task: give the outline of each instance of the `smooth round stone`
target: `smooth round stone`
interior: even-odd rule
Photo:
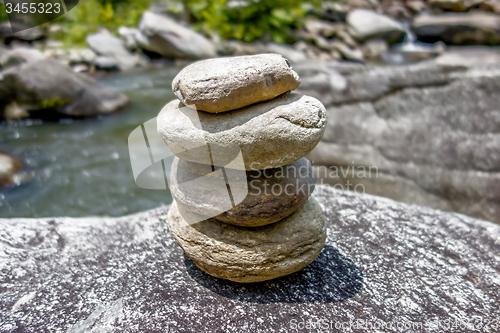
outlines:
[[[305,158],[284,166],[266,170],[246,171],[226,169],[222,172],[213,172],[212,166],[183,161],[175,158],[172,167],[170,182],[170,190],[179,207],[190,212],[230,224],[248,227],[262,226],[276,222],[290,215],[306,202],[310,195],[314,190],[316,180],[311,162]],[[227,184],[232,192],[228,195]]]
[[[260,170],[282,166],[298,160],[310,152],[320,140],[325,130],[326,124],[326,111],[323,105],[313,97],[292,93],[279,96],[272,100],[237,110],[218,114],[211,114],[190,109],[177,100],[168,103],[162,110],[157,118],[157,128],[170,151],[181,159],[196,163],[219,166],[224,166],[231,164],[232,169]],[[233,163],[241,159],[241,163]]]
[[[326,219],[321,207],[314,198],[310,197],[307,202],[294,213],[281,221],[261,227],[249,228],[227,224],[214,219],[210,219],[194,224],[188,224],[179,213],[177,203],[173,202],[168,214],[168,222],[172,233],[177,243],[199,268],[212,276],[237,282],[256,282],[268,280],[296,272],[311,263],[320,253],[325,243],[326,235]]]
[[[174,79],[172,83],[172,89],[177,98],[187,105],[196,109],[212,113],[224,112],[244,107],[256,103],[272,99],[286,92],[296,89],[300,83],[300,79],[297,73],[292,69],[288,60],[279,54],[260,54],[256,55],[231,57],[210,59],[196,62],[184,68]]]

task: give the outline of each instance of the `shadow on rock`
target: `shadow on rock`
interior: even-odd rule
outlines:
[[[331,303],[342,301],[354,296],[362,286],[363,277],[360,269],[349,259],[344,256],[336,249],[327,244],[315,261],[300,271],[287,276],[272,280],[258,283],[242,284],[213,277],[203,272],[186,255],[184,260],[187,271],[192,278],[203,286],[216,293],[225,297],[242,301],[260,303],[274,303],[281,302],[290,303],[294,302]]]

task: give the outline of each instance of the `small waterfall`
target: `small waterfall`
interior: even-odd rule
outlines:
[[[404,28],[405,32],[405,37],[402,43],[393,45],[389,51],[382,55],[385,62],[392,65],[399,65],[416,62],[438,55],[436,44],[430,44],[419,42],[411,27],[411,21],[407,20],[405,21],[399,21]]]

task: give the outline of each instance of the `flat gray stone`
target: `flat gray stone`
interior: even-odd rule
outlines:
[[[299,76],[293,71],[288,60],[279,54],[261,54],[248,56],[227,57],[203,60],[189,65],[179,72],[172,82],[172,89],[177,98],[186,105],[196,109],[213,113],[225,112],[245,107],[252,104],[272,99],[286,92],[296,89],[300,83]]]
[[[316,259],[325,244],[326,232],[326,220],[321,207],[315,199],[311,198],[295,212],[287,217],[275,223],[264,226],[248,228],[223,223],[214,219],[209,219],[193,224],[188,223],[189,218],[185,219],[186,214],[180,212],[175,201],[171,205],[168,215],[168,222],[172,233],[176,241],[188,257],[205,272],[215,277],[243,283],[260,282],[291,274],[298,271]]]
[[[175,100],[167,104],[157,117],[157,128],[171,152],[180,158],[192,162],[210,165],[225,166],[230,163],[241,153],[243,161],[239,164],[230,167],[234,169],[259,170],[278,167],[294,162],[303,157],[314,148],[321,138],[326,126],[325,109],[319,101],[312,97],[290,93],[278,97],[272,100],[234,111],[214,114],[194,110]]]
[[[311,162],[304,158],[285,166],[265,170],[247,171],[226,169],[222,172],[214,172],[212,166],[183,161],[176,158],[173,163],[169,185],[170,191],[178,206],[187,211],[223,222],[239,226],[252,227],[262,226],[276,222],[286,217],[294,212],[305,203],[314,189],[316,180]],[[229,184],[231,192],[230,198],[226,189]],[[223,188],[220,194],[216,192],[217,188]]]
[[[119,218],[94,217],[88,218],[0,219],[0,307],[2,332],[78,331],[163,332],[293,332],[292,324],[327,321],[334,327],[328,331],[340,331],[334,324],[348,326],[352,323],[352,332],[401,332],[396,328],[355,327],[357,319],[370,320],[372,324],[415,322],[415,331],[434,333],[446,331],[443,327],[432,326],[436,320],[471,318],[477,331],[487,331],[478,325],[489,320],[489,332],[494,332],[491,323],[500,316],[500,272],[498,268],[500,253],[500,226],[458,214],[438,211],[363,194],[335,191],[319,185],[313,195],[324,207],[328,223],[326,246],[315,261],[297,273],[267,282],[243,285],[214,278],[202,272],[182,252],[170,234],[166,221],[166,207]],[[453,332],[469,332],[475,330],[457,327]]]

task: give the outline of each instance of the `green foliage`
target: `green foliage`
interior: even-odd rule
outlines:
[[[76,45],[81,46],[85,46],[85,35],[98,31],[102,26],[114,32],[120,25],[136,26],[142,14],[149,6],[154,1],[148,0],[81,0],[78,5],[65,15],[53,21],[62,24],[63,30],[59,35],[55,37],[63,40],[66,46]]]
[[[210,34],[216,33],[224,39],[237,39],[249,42],[259,39],[270,40],[280,43],[285,43],[290,40],[291,31],[300,27],[304,16],[310,10],[313,5],[317,5],[319,0],[231,0],[181,0],[195,20],[195,29]],[[142,14],[150,5],[159,0],[80,0],[79,4],[68,13],[41,26],[47,28],[52,24],[57,23],[62,25],[62,31],[51,37],[63,40],[66,46],[85,46],[85,35],[98,31],[102,26],[114,32],[120,25],[137,26]],[[177,15],[178,7],[172,5],[167,8]],[[0,19],[6,18],[5,9],[0,8]]]
[[[197,28],[204,31],[209,34],[214,32],[219,34],[224,39],[238,39],[249,42],[259,38],[270,39],[278,43],[285,43],[289,38],[292,29],[299,28],[302,22],[304,15],[310,10],[312,5],[316,5],[317,0],[308,1],[300,0],[239,0],[240,5],[227,7],[229,0],[185,0],[183,1],[196,18],[198,22]]]

